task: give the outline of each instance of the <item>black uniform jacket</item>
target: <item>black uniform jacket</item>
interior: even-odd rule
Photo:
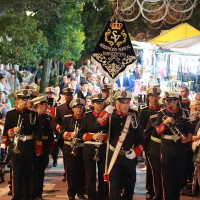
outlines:
[[[148,153],[157,157],[160,157],[160,152],[161,140],[161,135],[158,135],[156,131],[157,125],[156,127],[156,122],[158,115],[159,114],[155,114],[155,115],[150,116],[149,122],[148,122],[145,133],[144,135],[149,138],[150,138],[150,139],[147,145],[148,145],[147,147],[147,151]],[[155,138],[157,141],[159,140],[160,142],[156,142],[155,140],[151,139],[151,136]]]
[[[18,122],[19,118],[20,114],[21,115],[22,121],[21,130],[19,134],[22,135],[29,136],[33,135],[34,139],[35,140],[27,140],[24,142],[20,140],[19,140],[18,144],[18,148],[20,151],[22,155],[27,155],[32,154],[35,148],[35,144],[34,141],[38,141],[38,140],[42,141],[42,132],[40,124],[38,118],[38,114],[35,112],[27,109],[23,111],[22,111],[17,108],[15,109],[11,109],[11,110],[7,112],[6,118],[3,135],[8,137],[8,131],[13,128],[19,126]],[[11,145],[10,149],[12,149],[12,144],[13,146],[12,142]]]
[[[126,121],[127,115],[122,115],[118,114],[116,110],[114,110],[111,119],[111,123],[110,140],[110,144],[114,147],[115,147],[120,136]],[[134,121],[132,121],[129,128],[128,133],[122,146],[122,149],[127,150],[127,151],[131,149],[132,149],[138,145],[143,145],[143,137],[138,128],[139,127],[133,127],[134,123],[135,125],[135,118],[133,118]],[[124,156],[121,156],[119,155],[117,159],[116,163],[124,163],[132,161]],[[133,114],[132,112],[131,114]],[[137,118],[136,120],[138,120]]]
[[[43,137],[43,154],[48,155],[50,152],[52,147],[53,139],[54,141],[52,122],[53,124],[52,120],[52,117],[48,114],[42,114],[44,115],[39,115],[39,121],[42,129]]]
[[[167,127],[163,125],[163,122],[166,117],[171,117],[175,120],[180,119],[180,117],[182,117],[188,119],[189,119],[189,114],[187,110],[179,108],[178,107],[176,111],[173,111],[168,108],[164,109],[163,109],[158,112],[158,118],[157,116],[156,126],[157,126],[156,130],[159,135],[161,135],[161,154],[164,150],[164,152],[174,154],[182,151],[185,150],[186,144],[181,143],[181,139],[175,142],[172,140],[164,139],[163,136],[166,135],[173,135],[172,131]],[[189,120],[183,123],[179,123],[175,126],[179,129],[183,136],[185,136],[190,133],[191,133],[191,126]]]
[[[151,116],[157,114],[158,110],[159,112],[160,107],[154,107],[150,105],[148,106],[147,106],[141,109],[140,115],[140,119],[139,126],[140,130],[144,137],[144,150],[146,151],[147,146],[150,139],[150,134],[147,134],[147,132],[145,130],[147,129],[147,125],[149,121],[150,117]],[[148,133],[151,133],[149,131],[148,129]]]
[[[59,124],[61,125],[65,115],[72,114],[72,111],[70,107],[69,108],[69,104],[65,103],[60,105],[56,108],[56,111],[55,124]]]
[[[63,121],[62,126],[61,124],[61,129],[60,133],[62,136],[63,138],[63,133],[67,131],[68,132],[74,132],[75,128],[75,124],[78,129],[77,139],[78,138],[80,139],[79,143],[82,143],[83,142],[79,133],[82,120],[82,116],[81,118],[78,118],[71,114],[67,115],[65,115]],[[71,146],[69,145],[64,145],[63,150],[64,155],[72,153],[71,152]],[[69,140],[70,142],[70,139]]]
[[[101,125],[97,122],[98,116],[94,111],[90,111],[85,113],[83,118],[82,121],[81,125],[80,136],[78,137],[82,138],[84,134],[91,133],[97,133],[102,131],[102,134],[107,134],[108,129],[106,125],[106,127]],[[86,148],[87,154],[93,155],[94,153],[94,149],[93,145],[85,144],[84,145],[85,150]],[[105,151],[104,152],[106,145],[105,142],[100,148],[100,159],[101,157],[102,156],[106,156],[104,155]],[[102,149],[104,149],[103,152],[102,153]]]
[[[145,130],[148,123],[149,119],[151,115],[155,115],[158,111],[160,109],[159,107],[155,107],[155,108],[152,106],[147,106],[143,108],[142,107],[140,114],[140,122],[139,126],[141,130],[142,133],[144,133],[144,129]]]

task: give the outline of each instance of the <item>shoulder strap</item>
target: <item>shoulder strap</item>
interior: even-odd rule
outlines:
[[[107,171],[104,176],[104,179],[107,181],[109,181],[109,175],[116,161],[123,144],[126,137],[128,133],[129,128],[131,123],[132,117],[131,115],[128,115],[126,119],[125,126],[124,124],[123,130],[122,130],[118,140],[114,151],[112,157]]]

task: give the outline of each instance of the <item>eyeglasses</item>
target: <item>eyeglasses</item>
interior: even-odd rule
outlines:
[[[83,107],[83,105],[77,105],[72,108],[77,108],[82,109]]]
[[[175,100],[171,98],[169,99],[165,99],[165,102],[170,103]]]
[[[99,104],[103,104],[103,101],[94,101],[94,103]]]

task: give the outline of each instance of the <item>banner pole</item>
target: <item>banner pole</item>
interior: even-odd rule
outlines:
[[[111,123],[111,116],[112,116],[111,114],[109,118],[109,122],[108,137],[107,142],[106,153],[105,168],[105,175],[107,175],[108,165],[108,157],[110,142],[110,137]],[[110,101],[110,105],[112,105],[113,99],[113,93],[114,83],[114,79],[112,79],[111,82],[111,92]],[[103,181],[107,181],[109,180],[105,180]]]

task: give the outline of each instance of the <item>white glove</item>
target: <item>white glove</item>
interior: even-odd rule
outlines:
[[[110,114],[112,114],[114,109],[114,108],[115,107],[110,105],[106,107],[105,110]]]
[[[133,149],[130,149],[130,151],[125,153],[125,157],[129,159],[133,159],[137,156],[136,155]]]

